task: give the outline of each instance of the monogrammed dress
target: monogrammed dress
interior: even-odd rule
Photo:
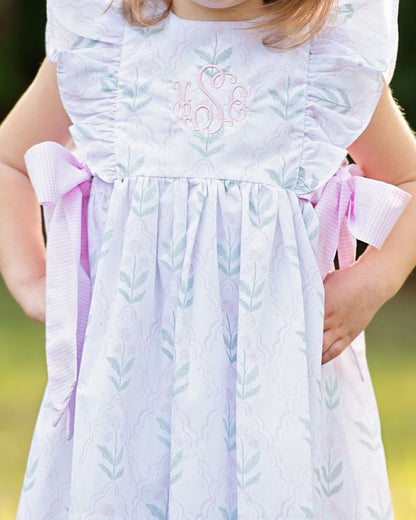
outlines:
[[[18,511],[18,520],[360,520],[393,518],[379,418],[367,365],[363,333],[337,359],[321,366],[325,276],[332,268],[337,249],[342,269],[354,261],[356,238],[380,248],[411,196],[394,186],[364,177],[362,170],[346,161],[347,148],[366,129],[377,104],[384,80],[391,81],[397,51],[397,0],[342,0],[327,27],[311,41],[292,50],[278,51],[263,44],[261,33],[247,22],[185,20],[173,14],[150,28],[135,28],[122,17],[120,0],[105,12],[107,0],[49,0],[46,39],[49,60],[57,63],[57,78],[62,102],[71,120],[72,149],[50,141],[37,144],[25,154],[28,172],[44,213],[47,235],[46,354],[48,381],[32,440]]]

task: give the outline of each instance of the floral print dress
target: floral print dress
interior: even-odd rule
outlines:
[[[397,50],[397,1],[389,0],[340,1],[328,26],[310,42],[292,50],[280,51],[264,46],[261,34],[248,22],[184,20],[171,13],[165,20],[149,28],[134,28],[122,18],[120,0],[108,8],[105,0],[49,0],[45,41],[49,60],[57,63],[57,77],[62,102],[71,119],[72,150],[47,141],[34,146],[25,156],[31,181],[44,210],[47,233],[47,296],[46,351],[49,377],[31,445],[17,516],[18,520],[303,520],[389,520],[393,518],[378,413],[366,360],[364,333],[334,361],[321,366],[324,301],[323,277],[331,270],[337,249],[342,268],[354,261],[356,237],[379,248],[410,198],[395,186],[365,178],[359,168],[346,162],[347,148],[369,124],[385,81],[391,81]]]

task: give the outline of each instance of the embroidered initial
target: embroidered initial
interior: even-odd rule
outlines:
[[[218,132],[225,125],[231,126],[237,121],[241,121],[246,118],[249,108],[245,103],[248,93],[247,87],[238,83],[237,78],[234,74],[225,71],[216,65],[210,64],[203,67],[199,72],[197,78],[197,86],[199,91],[204,97],[203,101],[198,104],[194,103],[190,95],[191,82],[187,81],[183,84],[177,80],[174,85],[174,89],[178,92],[177,100],[174,106],[174,113],[190,128],[195,131],[211,134]]]

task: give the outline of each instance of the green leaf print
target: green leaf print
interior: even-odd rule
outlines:
[[[229,277],[239,274],[240,270],[240,262],[241,246],[241,242],[233,243],[232,239],[232,235],[229,227],[227,229],[227,238],[226,242],[220,243],[217,244],[218,266],[219,270],[225,275]]]
[[[259,374],[259,370],[258,365],[250,368],[247,365],[246,358],[246,354],[243,349],[243,359],[237,371],[237,394],[239,398],[244,400],[254,396],[260,391],[261,385],[252,386],[254,382],[258,379]],[[251,384],[252,388],[248,388]]]
[[[296,245],[290,245],[286,246],[286,251],[290,265],[294,266],[297,271],[299,268],[299,254],[298,249]]]
[[[300,422],[302,423],[305,428],[307,433],[303,436],[304,440],[310,445],[312,445],[311,434],[311,430],[310,421],[306,419],[300,418]]]
[[[99,258],[101,258],[107,255],[109,251],[108,247],[108,243],[112,237],[114,230],[115,229],[110,229],[105,232],[102,239],[101,252],[100,250]]]
[[[173,350],[174,345],[174,341],[173,337],[174,337],[175,324],[176,320],[174,312],[172,312],[171,332],[165,328],[161,329],[162,342],[162,346],[161,348],[163,353],[167,356],[170,361],[173,361],[174,357]]]
[[[262,472],[258,472],[253,475],[253,472],[258,464],[260,460],[260,451],[258,451],[252,455],[246,455],[245,448],[241,439],[240,441],[240,456],[241,464],[237,462],[237,475],[238,473],[237,483],[238,487],[243,488],[243,489],[258,482]]]
[[[96,445],[105,461],[105,464],[99,463],[98,465],[109,478],[114,481],[122,477],[124,472],[124,467],[119,468],[123,458],[123,448],[118,449],[117,436],[117,432],[115,432],[114,437],[114,442],[110,449],[104,445]]]
[[[388,495],[384,497],[379,489],[377,490],[378,498],[378,504],[372,504],[372,506],[365,506],[370,515],[369,519],[370,518],[377,520],[393,520],[393,512],[391,504]],[[383,506],[383,502],[388,505]]]
[[[316,213],[312,206],[308,205],[304,207],[303,216],[303,221],[309,237],[310,241],[314,240],[318,237],[319,233],[319,224],[316,218]]]
[[[148,38],[154,35],[159,33],[164,30],[164,25],[166,24],[163,24],[163,26],[156,28],[146,27],[148,28],[132,28],[138,33],[145,38]]]
[[[325,389],[327,396],[326,401],[326,405],[328,410],[332,411],[339,406],[340,402],[339,397],[336,397],[337,392],[338,388],[338,384],[337,379],[335,374],[331,374],[333,375],[327,377],[325,381]]]
[[[219,131],[211,134],[207,134],[202,132],[195,131],[193,132],[193,136],[199,139],[202,143],[210,145],[214,143],[222,137],[223,137],[225,132],[224,128],[221,128]]]
[[[230,58],[232,54],[234,48],[230,47],[221,52],[215,57],[214,64],[216,65],[221,64]]]
[[[238,334],[234,331],[238,328],[236,324],[232,329],[230,320],[228,312],[226,314],[227,324],[227,328],[226,333],[223,333],[223,337],[224,343],[226,347],[226,351],[230,364],[233,364],[236,360],[236,350],[238,338]]]
[[[330,90],[324,87],[320,87],[322,88],[317,89],[321,94],[311,94],[310,97],[312,99],[323,104],[327,108],[331,110],[335,111],[343,115],[348,114],[351,110],[351,104],[347,93],[344,89],[340,89]]]
[[[297,180],[295,188],[304,191],[310,191],[314,189],[319,183],[319,178],[314,175],[307,175],[305,170],[303,167],[299,167],[298,171]]]
[[[194,275],[192,275],[187,282],[182,282],[179,288],[178,301],[178,306],[182,308],[187,308],[191,306],[193,302],[193,296],[192,291],[194,283]]]
[[[153,517],[157,518],[159,520],[168,520],[168,508],[166,503],[165,506],[163,510],[156,506],[156,505],[145,503]]]
[[[171,429],[170,425],[166,420],[161,417],[157,417],[156,419],[163,434],[157,435],[158,440],[159,439],[164,445],[166,445],[169,449],[171,445],[170,441]],[[166,437],[165,433],[169,434]]]
[[[305,96],[303,87],[291,87],[291,78],[289,75],[285,88],[279,90],[270,89],[269,93],[275,102],[270,108],[284,120],[288,121],[295,118],[295,117],[303,115],[304,111],[304,96]]]
[[[178,481],[182,476],[183,471],[182,470],[177,473],[173,475],[173,473],[177,470],[181,463],[183,459],[183,450],[179,452],[172,458],[170,467],[170,471],[173,476],[171,476],[170,483],[171,485]]]
[[[211,56],[206,52],[202,50],[198,49],[194,49],[194,51],[197,55],[200,58],[208,64],[212,63],[211,62]]]
[[[113,462],[113,457],[109,450],[104,446],[100,445],[96,446],[98,447],[101,453],[106,460],[112,464]]]
[[[138,216],[141,217],[152,214],[156,212],[158,208],[157,197],[157,188],[155,184],[152,184],[148,190],[145,186],[139,191],[134,193],[133,198],[136,203],[132,207],[133,212]]]
[[[221,152],[225,148],[225,143],[218,146],[213,146],[216,142],[224,136],[225,132],[223,127],[215,133],[209,133],[201,131],[194,131],[193,136],[201,142],[201,145],[193,143],[188,144],[201,155],[206,158]]]
[[[257,228],[261,229],[275,220],[275,212],[273,208],[273,195],[267,191],[258,195],[254,194],[252,198],[250,198],[249,203],[249,214],[251,223]],[[272,210],[267,216],[266,212],[271,209]]]
[[[113,92],[117,90],[118,84],[118,79],[116,75],[111,74],[108,74],[101,76],[100,80],[101,84],[101,87],[104,92]]]
[[[191,363],[187,362],[184,364],[176,370],[175,369],[174,380],[174,388],[173,395],[175,396],[183,392],[187,389],[189,383],[188,382],[184,383],[180,380],[183,380],[188,373],[189,371],[190,364]]]
[[[301,506],[300,508],[305,515],[305,518],[309,520],[313,520],[313,515],[312,511],[309,508]]]
[[[126,361],[125,356],[125,345],[123,341],[122,353],[119,360],[113,357],[108,357],[106,358],[115,374],[109,374],[108,377],[112,382],[118,391],[123,391],[129,386],[131,379],[126,379],[126,377],[131,370],[134,364],[135,358],[133,357]]]
[[[208,144],[208,139],[205,143],[205,148],[200,147],[202,146],[197,145],[194,143],[189,143],[191,147],[195,150],[201,155],[206,158],[221,152],[224,148],[225,147],[225,143],[221,144],[221,145],[214,148],[209,149]]]
[[[265,169],[266,172],[275,183],[279,186],[285,189],[291,189],[295,188],[298,177],[298,167],[289,166],[286,162],[285,158],[283,156],[282,161],[282,165],[279,170],[269,169]]]
[[[233,418],[231,411],[231,406],[229,402],[227,402],[228,411],[227,415],[222,418],[223,423],[225,430],[225,435],[223,436],[228,452],[235,450],[236,446],[236,441],[235,437],[236,433],[236,422]]]
[[[139,156],[141,157],[135,156],[133,159],[133,154],[130,146],[128,146],[128,150],[126,158],[127,159],[125,163],[117,163],[117,169],[121,172],[123,177],[127,177],[138,174],[144,163],[144,156]]]
[[[382,447],[381,443],[381,439],[377,425],[371,429],[361,422],[353,422],[357,426],[361,433],[361,437],[362,438],[358,439],[360,443],[372,451],[378,451]]]
[[[90,128],[92,124],[82,123],[77,123],[73,128],[72,133],[74,138],[77,139],[85,138],[85,139],[94,141],[96,137],[93,134]]]
[[[237,509],[235,509],[231,512],[227,511],[228,510],[224,508],[220,506],[219,505],[219,509],[223,517],[223,520],[238,520]]]
[[[138,274],[137,270],[136,261],[136,254],[133,257],[133,266],[132,270],[131,275],[123,271],[119,272],[119,278],[122,283],[127,287],[125,288],[118,288],[117,291],[126,299],[128,303],[133,304],[138,302],[142,300],[145,296],[146,290],[141,292],[137,292],[140,286],[144,284],[148,276],[149,270]]]
[[[351,18],[352,17],[354,13],[354,9],[353,4],[349,3],[343,5],[338,8],[338,12],[339,14],[343,14],[345,17],[345,19]]]
[[[152,79],[144,82],[139,82],[139,71],[137,66],[135,72],[135,76],[132,83],[123,83],[119,84],[119,89],[125,97],[120,101],[120,105],[127,109],[130,113],[136,113],[150,103],[153,97],[148,92],[152,84]]]
[[[231,58],[233,51],[233,47],[230,47],[223,49],[218,48],[218,38],[216,33],[214,36],[214,42],[210,53],[203,49],[194,49],[194,51],[200,59],[204,62],[203,66],[208,65],[221,65],[222,70],[227,71],[230,67],[224,68],[223,65],[224,63]],[[205,73],[208,77],[212,77],[218,72],[214,69],[206,69]],[[197,67],[201,70],[202,66],[197,64]]]
[[[34,485],[36,481],[35,474],[38,468],[39,462],[39,457],[32,462],[29,462],[24,476],[23,488],[23,492],[26,492],[33,488]]]
[[[100,43],[99,40],[95,40],[88,38],[87,38],[80,36],[75,41],[71,46],[71,50],[74,50],[82,48],[91,48],[95,47]]]
[[[261,307],[263,300],[259,299],[262,294],[264,289],[265,281],[261,281],[257,279],[257,267],[255,263],[253,272],[251,285],[249,285],[242,279],[239,280],[239,284],[240,292],[241,293],[248,297],[248,300],[240,296],[239,300],[241,305],[249,312],[257,311]]]
[[[296,335],[300,338],[302,342],[302,346],[300,348],[299,346],[299,350],[303,355],[307,356],[307,350],[306,346],[307,342],[306,339],[306,335],[304,331],[296,331]],[[297,262],[296,263],[297,265]]]
[[[338,462],[335,466],[332,466],[329,449],[328,451],[328,460],[327,465],[321,466],[321,469],[315,469],[315,474],[320,485],[321,489],[327,497],[333,496],[341,490],[343,486],[343,481],[336,483],[336,480],[338,480],[342,473],[343,469],[343,461]]]
[[[162,246],[166,253],[165,257],[160,260],[161,264],[165,265],[168,270],[172,272],[176,272],[181,269],[182,269],[184,260],[183,255],[186,245],[186,241],[187,239],[186,234],[176,243],[172,243],[162,242]]]

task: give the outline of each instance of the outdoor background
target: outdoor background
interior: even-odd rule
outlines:
[[[413,274],[397,295],[380,310],[367,330],[367,346],[369,362],[380,410],[385,447],[396,516],[396,520],[416,520],[416,275]],[[44,350],[44,326],[28,319],[9,294],[0,278],[0,520],[14,520],[32,433],[46,380],[46,368]],[[33,78],[44,55],[45,0],[0,0],[0,119],[2,120]],[[416,130],[416,33],[414,26],[416,19],[416,2],[412,0],[401,0],[400,17],[400,45],[397,69],[392,84],[393,93],[403,108],[412,127]]]

